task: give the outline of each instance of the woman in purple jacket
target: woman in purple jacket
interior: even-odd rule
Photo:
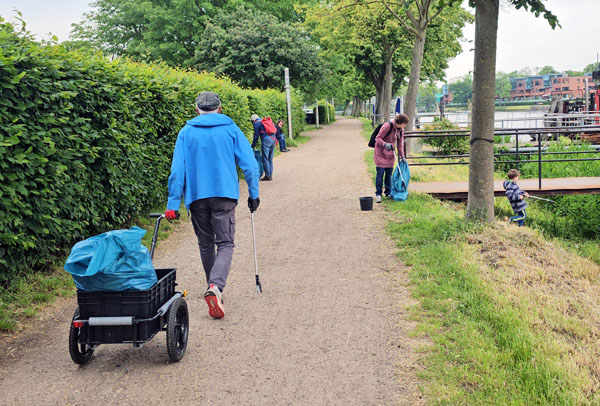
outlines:
[[[398,114],[394,120],[383,124],[375,140],[375,145],[374,158],[376,169],[376,203],[381,203],[382,199],[382,187],[385,182],[385,196],[389,197],[391,193],[391,181],[392,173],[395,163],[395,148],[397,148],[399,154],[403,160],[405,159],[404,140],[404,128],[408,122],[408,117],[404,114]]]

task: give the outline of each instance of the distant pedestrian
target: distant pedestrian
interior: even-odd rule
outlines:
[[[268,134],[266,129],[262,122],[262,119],[256,114],[251,115],[251,122],[253,123],[254,135],[252,145],[253,150],[257,146],[259,139],[261,143],[261,147],[263,166],[265,174],[261,181],[271,181],[273,172],[273,159],[276,141],[275,137]]]
[[[382,199],[382,191],[386,197],[390,197],[391,191],[391,182],[392,174],[395,162],[395,151],[396,147],[400,157],[405,161],[404,134],[404,129],[408,121],[408,116],[404,114],[398,114],[392,121],[384,123],[375,139],[375,145],[374,158],[376,169],[376,177],[375,181],[376,189],[376,203],[381,203]],[[385,190],[382,189],[385,183]]]
[[[510,169],[507,174],[508,179],[503,182],[503,186],[506,192],[506,196],[510,203],[515,215],[509,218],[505,216],[505,221],[512,222],[517,222],[520,228],[524,223],[526,216],[526,210],[527,204],[524,199],[524,197],[529,197],[528,193],[521,190],[517,183],[520,177],[520,172],[516,169]]]
[[[192,223],[198,242],[202,262],[208,286],[204,296],[209,308],[209,316],[216,318],[224,317],[222,294],[230,271],[234,246],[235,222],[235,210],[239,197],[239,182],[236,166],[239,166],[244,173],[249,192],[248,205],[251,213],[259,207],[258,166],[248,140],[231,118],[221,113],[221,103],[217,94],[210,92],[203,92],[198,95],[195,108],[198,116],[188,121],[180,131],[176,141],[168,184],[169,194],[165,217],[169,220],[176,219],[183,193],[185,207],[190,210]]]
[[[286,147],[285,135],[282,130],[284,124],[283,120],[279,120],[276,124],[276,131],[277,131],[275,136],[279,143],[280,151],[281,152],[289,152],[289,151]]]

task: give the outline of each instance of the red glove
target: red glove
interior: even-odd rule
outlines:
[[[166,210],[165,212],[165,216],[169,221],[174,220],[179,218],[179,214],[177,211],[171,210]]]

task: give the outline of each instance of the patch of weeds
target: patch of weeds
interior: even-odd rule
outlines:
[[[19,319],[23,317],[28,318],[35,317],[40,310],[49,303],[52,303],[56,297],[66,297],[75,294],[74,285],[71,276],[62,270],[58,269],[51,273],[32,273],[28,275],[16,276],[11,281],[9,286],[0,289],[0,330],[7,331],[16,331],[19,326]]]
[[[286,146],[289,146],[296,147],[306,143],[311,139],[310,137],[303,135],[297,135],[292,141],[288,138],[286,138]]]

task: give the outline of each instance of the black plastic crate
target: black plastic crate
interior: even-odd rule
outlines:
[[[175,294],[176,269],[155,269],[158,281],[153,287],[147,290],[134,290],[115,292],[89,292],[77,291],[77,297],[81,320],[86,320],[90,317],[132,316],[136,319],[149,319],[156,315],[159,308]],[[149,340],[161,329],[160,318],[154,320],[136,323],[132,326],[86,326],[81,332],[80,342],[92,344],[134,342],[143,342]]]

